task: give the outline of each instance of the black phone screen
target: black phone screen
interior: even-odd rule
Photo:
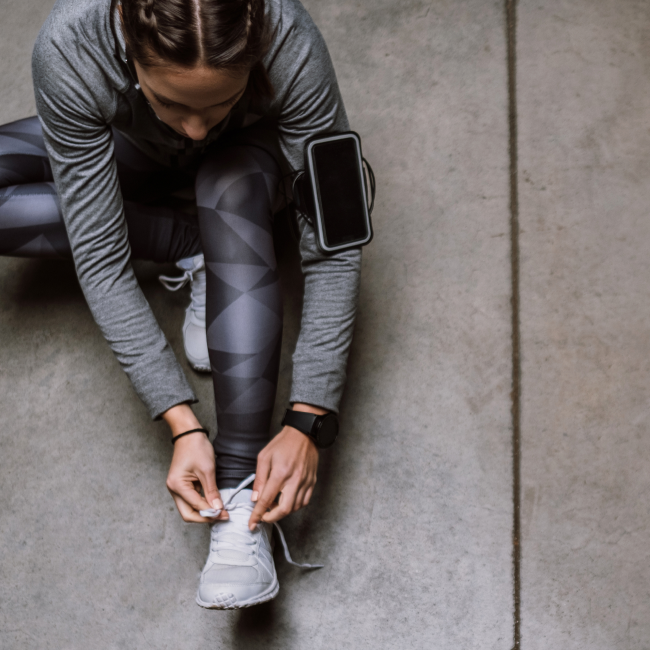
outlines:
[[[369,234],[364,197],[364,187],[355,140],[351,137],[315,144],[312,153],[322,217],[324,236],[327,245],[333,247],[355,241],[363,241]]]

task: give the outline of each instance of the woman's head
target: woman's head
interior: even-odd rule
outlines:
[[[267,45],[264,15],[264,0],[121,0],[121,10],[124,35],[129,55],[143,66],[163,66],[171,64],[187,68],[202,66],[216,69],[249,70],[262,59]]]
[[[272,95],[272,89],[261,60],[268,46],[269,37],[264,14],[264,0],[121,0],[122,31],[125,39],[128,57],[134,62],[141,87],[160,118],[180,133],[196,140],[203,139],[211,127],[222,121],[250,83],[259,95]]]

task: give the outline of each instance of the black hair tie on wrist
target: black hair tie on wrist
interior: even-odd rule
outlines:
[[[179,434],[171,439],[171,443],[174,444],[180,438],[187,435],[198,432],[204,432],[209,439],[209,431],[203,428],[196,428]]]

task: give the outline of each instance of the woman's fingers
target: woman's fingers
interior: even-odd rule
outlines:
[[[285,478],[272,473],[265,485],[263,490],[259,495],[257,502],[249,521],[249,526],[250,530],[254,530],[257,525],[267,511],[272,505],[282,488]]]
[[[305,491],[303,487],[299,487],[296,493],[294,503],[292,508],[292,512],[298,511],[302,506],[302,500],[304,496]]]
[[[305,501],[306,493],[310,486],[310,483],[303,483],[298,490],[294,504],[293,508],[293,512],[297,511],[306,505]]]
[[[179,492],[175,492],[170,489],[170,492],[183,519],[186,521],[201,523],[228,520],[230,516],[226,510],[222,510],[223,504],[218,508],[214,506],[207,506],[195,488],[191,488],[188,490],[183,490]],[[204,510],[213,508],[222,511],[215,517],[211,517],[207,518],[200,515],[198,510]],[[222,500],[218,499],[219,503]]]
[[[269,512],[265,512],[262,517],[261,520],[266,523],[273,523],[283,518],[294,511],[294,506],[299,487],[299,483],[293,482],[283,486],[281,490],[281,494],[277,504],[272,507]]]
[[[249,521],[249,527],[252,531],[259,521],[271,523],[275,522],[301,507],[307,497],[307,487],[314,486],[318,462],[318,451],[312,441],[302,433],[290,427],[286,427],[258,454],[257,475],[254,485],[252,498],[256,505]],[[274,503],[278,493],[282,493],[278,503]]]
[[[229,520],[229,515],[227,511],[222,508],[224,508],[222,500],[216,488],[216,483],[213,478],[213,482],[214,486],[210,491],[210,487],[206,487],[206,477],[201,477],[200,484],[203,489],[204,495],[206,495],[206,501],[211,504],[211,509],[218,510],[221,512],[213,520]]]
[[[265,453],[261,452],[258,457],[256,471],[256,477],[253,484],[252,491],[252,501],[257,502],[261,493],[263,492],[268,479],[271,468],[270,461]]]
[[[183,499],[179,495],[172,493],[172,497],[179,512],[183,520],[187,522],[198,523],[213,523],[214,519],[206,518],[203,517]]]
[[[168,479],[167,486],[175,501],[178,507],[179,503],[177,497],[180,499],[192,509],[198,519],[187,519],[184,515],[180,507],[178,508],[185,521],[198,521],[205,522],[214,520],[214,518],[210,519],[201,517],[197,511],[212,509],[214,506],[210,504],[197,490],[194,483],[189,480],[180,480]],[[228,519],[228,513],[223,510],[217,518],[220,519]]]
[[[192,482],[184,480],[178,481],[170,480],[168,483],[168,488],[172,494],[178,495],[180,497],[193,508],[197,511],[213,508],[199,493]]]
[[[304,496],[302,506],[300,507],[304,507],[308,505],[310,501],[311,497],[313,493],[314,485],[313,485],[307,489]]]
[[[205,500],[209,503],[211,508],[218,510],[223,510],[223,503],[217,488],[214,469],[205,473],[201,472],[196,472],[203,490]],[[224,511],[221,515],[226,515],[226,519],[228,514]]]
[[[223,508],[223,504],[216,486],[214,449],[208,439],[203,436],[187,436],[179,439],[175,446],[174,452],[167,480],[167,486],[174,499],[181,515],[185,521],[208,522],[218,519],[224,520],[229,518],[228,514]],[[199,510],[222,510],[217,517],[205,518],[200,515]]]

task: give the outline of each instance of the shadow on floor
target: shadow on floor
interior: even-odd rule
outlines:
[[[12,267],[14,272],[4,278],[8,285],[7,289],[11,294],[11,301],[19,305],[43,304],[49,302],[63,303],[83,301],[83,296],[78,283],[73,262],[69,260],[35,259],[13,258],[4,261]]]

